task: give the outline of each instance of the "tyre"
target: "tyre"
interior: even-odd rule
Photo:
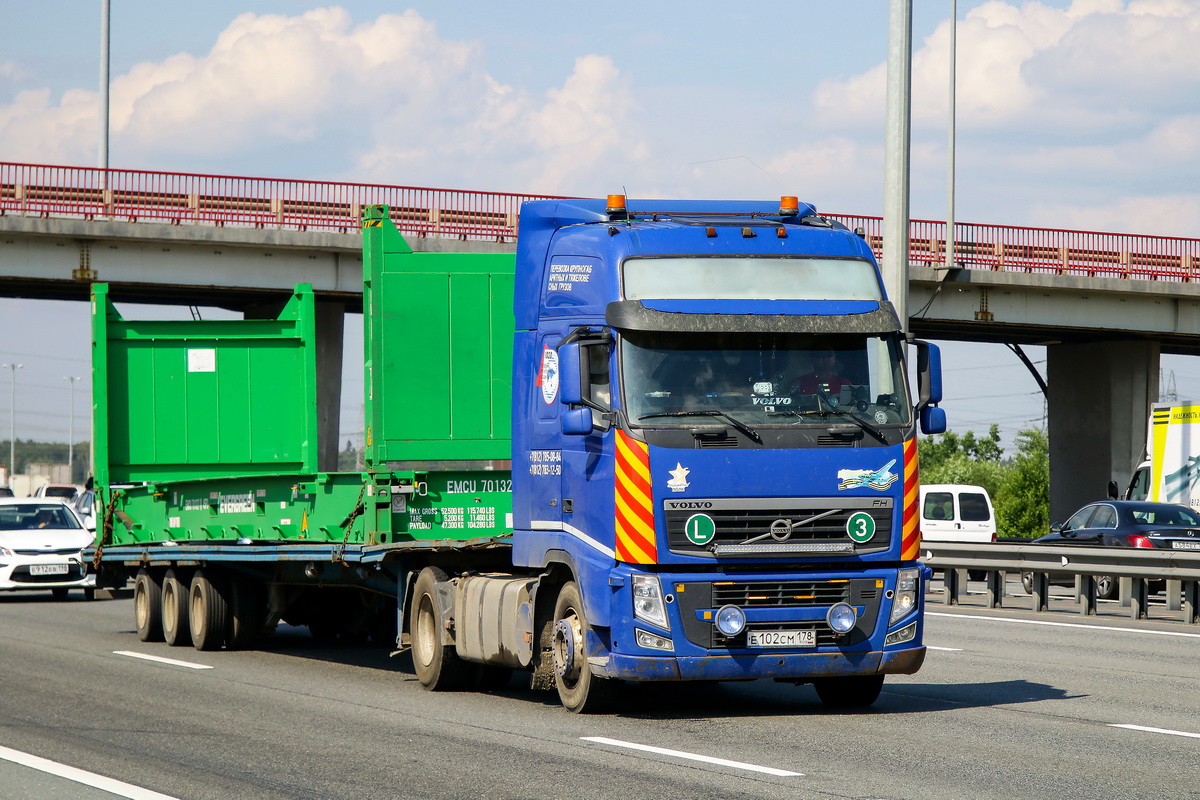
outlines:
[[[555,606],[552,649],[556,687],[562,706],[575,713],[596,713],[609,709],[616,698],[617,686],[615,682],[593,675],[587,657],[586,634],[589,629],[580,592],[576,583],[568,582],[560,589]]]
[[[229,626],[226,644],[231,649],[244,649],[252,645],[264,627],[266,616],[266,601],[262,586],[257,580],[239,575],[231,575],[228,580],[229,600]]]
[[[415,584],[410,609],[409,626],[414,668],[418,679],[425,688],[432,691],[452,691],[465,689],[472,676],[472,666],[460,659],[452,645],[443,645],[440,633],[446,621],[441,615],[436,595],[436,584],[448,579],[446,573],[437,567],[426,567],[420,573]]]
[[[162,585],[147,569],[140,569],[136,575],[134,587],[134,604],[135,624],[139,639],[144,642],[163,641],[162,610]]]
[[[218,575],[210,571],[197,570],[191,581],[189,595],[189,619],[191,638],[194,647],[200,651],[215,650],[222,647],[228,635],[228,603],[223,582]]]
[[[165,642],[170,646],[182,646],[190,642],[188,585],[179,572],[172,568],[167,570],[163,578],[161,592],[162,601],[161,612],[161,623]]]
[[[859,676],[815,679],[814,686],[819,698],[827,708],[838,709],[865,708],[873,704],[880,694],[884,681],[884,675],[876,676]]]
[[[1098,599],[1110,600],[1116,598],[1119,592],[1119,582],[1112,576],[1103,575],[1095,577],[1096,595]]]

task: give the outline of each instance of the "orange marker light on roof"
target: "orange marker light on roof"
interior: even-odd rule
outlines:
[[[614,214],[624,214],[626,211],[626,199],[624,195],[620,194],[609,194],[607,197],[607,213],[611,215]]]
[[[796,216],[798,213],[798,198],[794,196],[782,196],[780,200],[780,216]]]

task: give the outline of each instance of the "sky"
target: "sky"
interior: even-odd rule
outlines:
[[[645,197],[762,198],[792,193],[830,213],[880,215],[883,207],[884,96],[889,0],[785,3],[762,7],[699,0],[650,2],[633,11],[555,0],[386,3],[360,0],[329,7],[301,1],[212,0],[189,4],[116,0],[112,3],[110,165],[115,168],[592,196],[618,191]],[[1192,237],[1200,231],[1200,0],[957,0],[955,217],[958,221]],[[92,167],[98,161],[100,1],[7,2],[0,3],[0,161]],[[16,437],[67,440],[72,375],[83,377],[76,385],[76,439],[90,437],[86,304],[0,300],[0,363],[17,363]],[[911,217],[947,218],[950,2],[919,1],[913,11]],[[945,343],[946,406],[953,431],[985,430],[996,421],[1009,447],[1018,429],[1043,425],[1043,405],[1035,381],[1005,346]],[[1164,382],[1181,396],[1200,397],[1200,369],[1187,357],[1165,357]],[[12,372],[0,369],[0,423],[8,423]],[[359,415],[344,408],[343,431],[352,435]],[[1044,372],[1044,350],[1028,350]]]

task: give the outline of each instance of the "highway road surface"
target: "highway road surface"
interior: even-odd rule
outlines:
[[[810,688],[762,681],[738,684],[631,687],[618,713],[579,717],[562,710],[551,693],[532,693],[518,680],[492,694],[432,694],[419,687],[407,658],[370,646],[318,646],[303,629],[283,628],[257,651],[205,652],[137,641],[130,599],[86,601],[76,592],[64,603],[39,594],[0,594],[0,798],[179,800],[370,798],[608,800],[772,798],[1118,800],[1200,797],[1200,628],[1165,622],[930,605],[926,634],[930,655],[919,674],[889,678],[879,702],[866,712],[829,713]]]

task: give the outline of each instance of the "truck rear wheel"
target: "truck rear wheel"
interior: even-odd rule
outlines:
[[[147,569],[140,569],[136,575],[134,589],[134,608],[136,628],[140,642],[163,641],[162,611],[162,585]]]
[[[884,675],[876,676],[856,676],[825,678],[814,680],[814,686],[821,701],[826,707],[838,709],[863,708],[872,705],[880,694],[884,681]]]
[[[576,583],[568,582],[560,589],[555,606],[553,636],[553,654],[555,683],[562,706],[575,713],[597,713],[608,709],[616,699],[617,684],[613,681],[592,675],[587,656],[586,635],[589,628],[584,611],[582,596]]]
[[[217,650],[224,644],[228,633],[228,604],[224,591],[224,587],[218,576],[197,569],[191,582],[189,596],[190,615],[189,619],[192,643],[197,650]]]
[[[175,569],[171,568],[165,573],[162,584],[162,605],[161,622],[165,642],[170,646],[183,646],[189,641],[189,616],[188,587],[180,578]]]
[[[465,688],[471,676],[468,664],[459,658],[453,645],[442,645],[441,633],[446,621],[441,614],[436,595],[436,584],[447,580],[447,574],[438,567],[426,567],[420,572],[414,587],[409,622],[412,658],[417,678],[426,689],[433,691],[453,691]]]

